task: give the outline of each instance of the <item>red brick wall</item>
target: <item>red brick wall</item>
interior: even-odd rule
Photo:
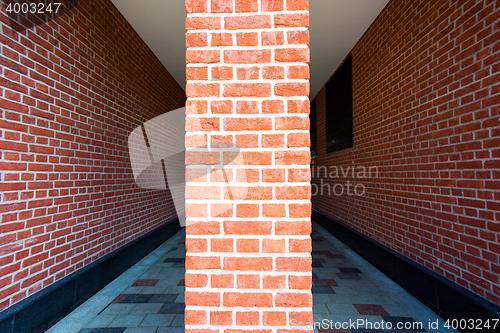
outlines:
[[[184,106],[185,93],[109,0],[80,1],[72,11],[49,23],[17,33],[10,28],[3,3],[0,18],[1,31],[0,62],[0,160],[2,201],[0,205],[0,310],[49,285],[173,218],[176,214],[168,192],[139,189],[135,184],[128,155],[127,138],[129,133],[144,122],[162,113]]]
[[[320,187],[321,179],[317,175],[320,166],[343,168],[377,166],[378,176],[373,170],[371,179],[353,176],[324,179],[323,183],[347,185],[347,181],[363,184],[366,190],[364,196],[324,194],[313,197],[313,207],[327,214],[495,303],[500,304],[499,276],[500,230],[500,5],[498,1],[469,0],[465,1],[438,0],[434,1],[391,1],[352,51],[354,106],[354,147],[326,155],[325,122],[325,88],[317,96],[318,116],[318,158],[314,160],[313,183]]]
[[[190,153],[187,160],[186,213],[186,332],[208,332],[212,333],[257,332],[248,327],[259,328],[258,332],[298,332],[290,329],[290,321],[312,322],[310,213],[309,91],[308,0],[186,0],[187,18],[187,86],[188,106],[198,106],[187,110],[187,148],[196,148],[208,144],[214,149],[210,155],[206,150]],[[229,164],[230,153],[220,152],[221,142],[235,143],[241,148],[240,155]],[[225,180],[221,171],[212,171],[211,162],[226,169]]]

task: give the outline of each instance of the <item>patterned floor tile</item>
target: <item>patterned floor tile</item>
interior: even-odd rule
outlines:
[[[130,294],[120,303],[148,303],[150,299],[155,295],[151,294]]]
[[[145,315],[122,314],[121,314],[116,316],[114,320],[107,326],[111,327],[138,327],[144,319]]]
[[[150,314],[145,317],[145,318],[140,325],[142,327],[155,327],[170,326],[170,325],[174,318],[174,315],[170,314]]]
[[[336,273],[337,277],[343,280],[361,280],[361,278],[358,274],[352,273]]]
[[[349,273],[362,274],[362,273],[358,268],[348,267],[338,267],[338,268],[341,272],[342,273]]]
[[[312,293],[325,294],[335,294],[335,291],[331,288],[333,287],[327,286],[312,286]]]
[[[159,279],[139,279],[131,286],[145,286],[152,287],[156,285],[159,281]]]
[[[359,314],[364,315],[370,315],[385,316],[389,316],[389,315],[386,311],[382,306],[383,305],[373,304],[353,304],[356,309],[358,310]]]
[[[184,313],[184,311],[185,305],[182,303],[164,303],[164,304],[159,310],[157,313],[160,314],[179,314]]]

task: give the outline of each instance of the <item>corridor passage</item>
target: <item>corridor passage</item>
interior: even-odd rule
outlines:
[[[405,332],[454,332],[443,327],[444,321],[433,312],[380,272],[320,226],[314,222],[313,227],[313,305],[315,332],[320,333],[336,332],[340,333]],[[184,332],[184,263],[185,257],[184,230],[182,230],[90,299],[48,331],[50,333],[177,333]],[[292,328],[308,324],[291,321]],[[440,329],[434,329],[436,321]],[[429,323],[433,324],[429,329]]]

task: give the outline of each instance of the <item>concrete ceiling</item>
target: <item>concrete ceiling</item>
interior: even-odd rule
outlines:
[[[311,98],[313,98],[385,6],[390,0],[310,0],[311,72]],[[185,87],[185,45],[184,40],[186,15],[184,5],[184,0],[145,0],[141,1],[133,0],[111,0],[138,33],[181,86]]]

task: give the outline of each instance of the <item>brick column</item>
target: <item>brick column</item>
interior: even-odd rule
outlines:
[[[308,0],[186,0],[186,46],[187,104],[186,127],[186,179],[186,309],[185,314],[186,332],[222,333],[231,332],[295,332],[293,323],[312,322],[310,212],[309,91]],[[237,151],[222,151],[228,147],[234,150],[234,144]]]

